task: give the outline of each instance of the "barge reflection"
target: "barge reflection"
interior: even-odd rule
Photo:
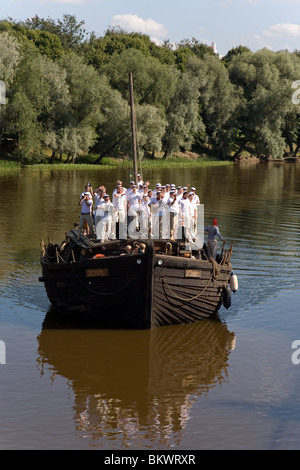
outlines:
[[[228,331],[226,324],[216,320],[208,320],[185,325],[163,327],[151,330],[114,330],[76,329],[59,324],[49,312],[45,319],[41,333],[38,337],[39,349],[38,366],[41,374],[50,374],[52,381],[58,376],[66,377],[74,393],[74,418],[78,435],[92,441],[106,439],[122,441],[123,446],[145,447],[147,442],[158,445],[169,446],[180,444],[183,430],[186,426],[192,406],[200,395],[207,394],[211,388],[221,384],[227,377],[229,353],[235,348],[235,334]]]

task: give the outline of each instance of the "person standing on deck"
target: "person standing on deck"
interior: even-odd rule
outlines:
[[[138,219],[140,211],[141,202],[142,198],[140,194],[137,190],[136,184],[132,185],[131,193],[129,194],[127,198],[128,214],[128,229],[131,234],[132,234],[137,231],[138,225]]]
[[[150,234],[150,221],[151,211],[149,203],[149,198],[147,193],[145,194],[144,194],[141,202],[140,213],[140,225],[141,237],[144,238],[148,238]]]
[[[122,181],[120,180],[117,181],[117,185],[116,187],[113,191],[113,195],[112,195],[113,197],[114,193],[116,193],[120,185],[122,187],[122,191],[126,196],[126,192],[127,190],[124,186],[123,188]]]
[[[143,188],[144,183],[142,179],[141,174],[137,174],[137,186],[139,191],[142,187]]]
[[[103,196],[103,201],[101,205],[101,207],[103,211],[103,216],[97,226],[97,239],[98,237],[102,243],[106,240],[111,238],[111,230],[113,214],[115,209],[112,202],[110,200],[109,195],[105,194]]]
[[[195,239],[195,235],[197,231],[197,208],[196,203],[194,197],[194,193],[192,192],[190,192],[188,196],[188,198],[190,205],[190,227],[192,238],[193,239]]]
[[[93,222],[92,215],[92,211],[93,201],[91,197],[89,192],[84,192],[79,203],[81,207],[81,212],[78,229],[78,234],[77,236],[79,240],[81,236],[82,229],[84,226],[85,222],[86,222],[89,228],[89,232],[93,239],[94,237]]]
[[[188,194],[189,194],[187,190],[185,190],[182,197],[179,202],[180,214],[180,225],[182,228],[182,233],[179,237],[179,238],[189,242],[191,241],[191,236],[190,227],[191,223],[190,208],[190,202],[188,198]]]
[[[182,186],[178,186],[177,189],[177,201],[179,202],[180,200],[183,196],[183,190]]]
[[[208,248],[208,255],[210,259],[211,257],[216,260],[217,250],[217,236],[224,244],[226,240],[221,236],[218,226],[217,219],[214,219],[212,225],[205,226],[204,229],[208,234],[208,238],[207,242]]]
[[[196,193],[196,189],[197,188],[193,187],[191,188],[191,192],[195,193],[194,194],[194,200],[196,205],[200,205],[200,199],[198,195]]]
[[[113,221],[111,237],[113,240],[117,235],[119,239],[120,238],[126,238],[125,230],[126,228],[125,224],[126,220],[127,212],[127,199],[125,194],[124,189],[121,184],[117,186],[117,191],[113,193],[113,203],[115,210],[113,216]],[[116,230],[118,223],[118,231]]]
[[[163,230],[163,200],[161,197],[161,191],[157,191],[156,196],[151,198],[150,204],[151,208],[151,221],[152,237],[157,239],[161,239],[162,238]]]
[[[171,190],[169,198],[167,204],[169,213],[170,221],[170,239],[173,240],[177,239],[178,235],[178,223],[179,209],[179,205],[177,199],[177,195],[175,190]]]

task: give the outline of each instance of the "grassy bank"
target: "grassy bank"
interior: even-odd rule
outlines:
[[[21,168],[44,170],[44,169],[51,170],[84,170],[116,168],[122,169],[132,169],[133,165],[132,161],[128,160],[115,159],[111,158],[103,158],[100,164],[95,165],[91,163],[85,163],[81,161],[75,164],[71,163],[66,164],[64,163],[55,162],[51,164],[47,163],[38,163],[25,165],[15,161],[4,160],[0,160],[0,171],[9,171],[18,170]],[[155,159],[151,160],[149,159],[141,161],[143,169],[183,168],[188,167],[218,166],[223,165],[232,165],[233,163],[229,161],[219,161],[206,158],[197,159],[175,158],[170,158],[168,159]]]
[[[13,171],[17,171],[21,168],[21,164],[15,161],[11,160],[0,160],[0,171],[6,172]]]

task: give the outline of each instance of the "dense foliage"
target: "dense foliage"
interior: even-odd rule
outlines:
[[[300,58],[297,51],[293,53],[286,51],[274,52],[264,49],[254,53],[244,46],[233,49],[222,59],[209,47],[193,39],[173,46],[168,42],[158,46],[146,35],[138,33],[127,33],[119,29],[108,29],[103,37],[85,33],[84,22],[78,23],[73,15],[64,15],[63,19],[57,21],[35,17],[21,23],[11,19],[0,21],[0,82],[5,89],[5,99],[1,99],[0,135],[2,142],[1,151],[10,153],[25,161],[72,161],[91,152],[97,155],[96,163],[106,156],[125,156],[131,154],[131,133],[128,97],[128,73],[133,72],[137,123],[137,139],[140,154],[153,159],[155,155],[166,157],[185,151],[208,153],[219,159],[233,158],[241,153],[268,158],[282,158],[286,155],[295,155],[300,147],[300,107],[292,99],[294,91],[292,83],[300,79]]]

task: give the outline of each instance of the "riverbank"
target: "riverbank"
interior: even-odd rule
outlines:
[[[230,166],[236,164],[253,164],[251,165],[270,163],[300,163],[300,157],[289,157],[282,159],[261,159],[254,157],[241,157],[234,160],[216,160],[206,157],[196,159],[192,158],[174,157],[173,158],[163,159],[158,158],[154,159],[144,159],[139,166],[139,172],[141,166],[145,170],[186,168],[197,168],[215,166]],[[116,159],[107,157],[102,159],[101,164],[94,164],[90,161],[88,164],[81,161],[77,163],[63,163],[57,162],[51,163],[38,163],[26,164],[12,160],[0,160],[0,172],[4,172],[19,171],[20,169],[37,170],[57,170],[61,171],[68,170],[89,170],[89,171],[105,169],[111,169],[115,168],[121,170],[133,170],[133,162],[127,159]]]
[[[101,164],[83,163],[68,163],[68,164],[56,162],[51,164],[47,163],[24,164],[13,160],[0,160],[0,171],[14,171],[23,168],[29,169],[48,170],[94,170],[115,168],[122,169],[132,169],[133,165],[132,161],[128,160],[115,159],[111,158],[106,158],[101,161]],[[201,167],[206,166],[217,166],[232,165],[233,161],[219,161],[206,158],[199,159],[171,158],[169,159],[165,159],[143,160],[141,163],[144,170],[148,169],[169,168]]]

